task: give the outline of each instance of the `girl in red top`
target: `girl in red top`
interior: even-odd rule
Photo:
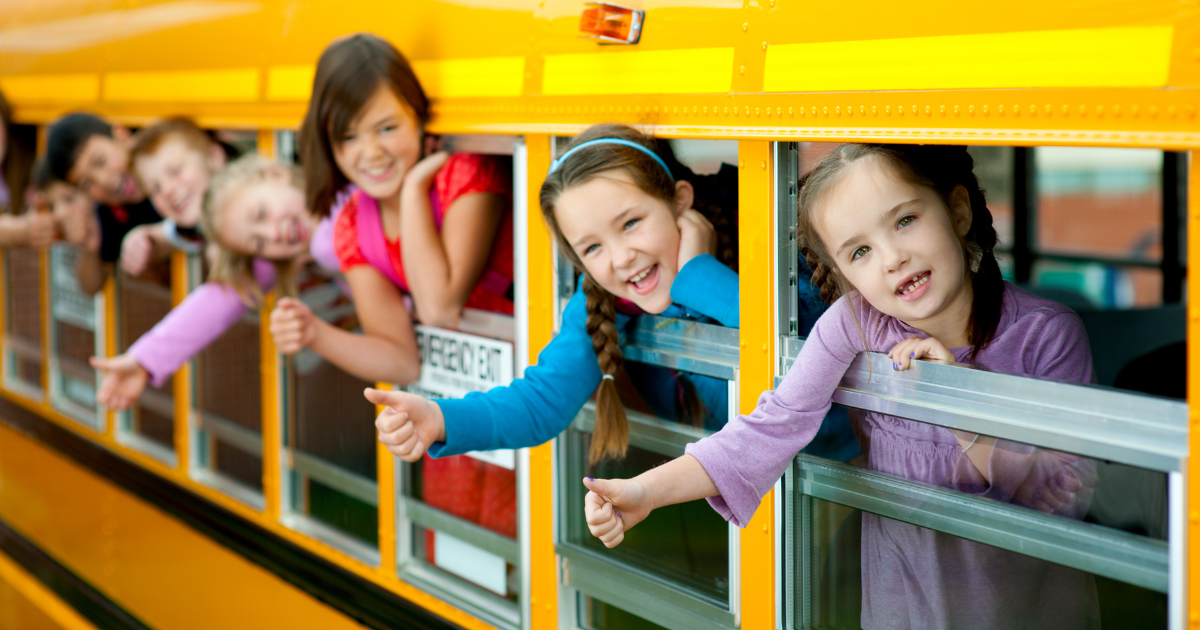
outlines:
[[[431,326],[455,327],[465,306],[512,315],[513,264],[510,167],[498,158],[477,155],[437,153],[421,158],[429,104],[414,73],[402,54],[386,41],[370,34],[357,34],[333,42],[318,60],[309,108],[300,130],[299,147],[305,170],[308,207],[319,212],[331,207],[339,191],[357,187],[334,224],[334,247],[350,289],[364,335],[350,335],[315,316],[300,300],[282,298],[272,313],[270,328],[279,351],[289,355],[306,347],[363,380],[407,384],[418,377],[419,361],[412,316],[404,298],[410,295],[418,321]],[[425,503],[515,539],[515,473],[461,456],[423,462],[421,490]],[[426,557],[434,562],[432,531],[427,534]]]

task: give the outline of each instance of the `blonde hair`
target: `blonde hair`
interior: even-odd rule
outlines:
[[[231,202],[249,186],[264,182],[281,172],[287,175],[288,183],[303,193],[305,184],[302,170],[297,166],[284,165],[255,154],[249,154],[232,162],[224,169],[213,176],[205,193],[201,221],[201,228],[211,242],[217,244],[217,254],[207,279],[233,288],[246,305],[253,307],[262,302],[263,294],[253,274],[254,256],[232,251],[218,239],[220,221]],[[294,260],[270,260],[276,269],[278,293],[282,296],[296,296]]]

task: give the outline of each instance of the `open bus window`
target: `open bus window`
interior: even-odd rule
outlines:
[[[40,286],[40,254],[35,250],[17,248],[3,252],[5,275],[4,281],[5,293],[4,365],[3,370],[6,388],[32,398],[41,399],[43,362],[42,351],[42,324]]]
[[[128,411],[118,413],[118,438],[132,447],[147,453],[169,464],[176,462],[174,398],[172,380],[168,379],[161,387],[148,386]],[[171,288],[159,282],[132,277],[120,272],[117,281],[117,353],[125,353],[131,345],[171,311]],[[168,277],[167,264],[162,264],[163,276]]]
[[[58,410],[80,422],[99,431],[106,427],[105,413],[94,403],[98,377],[87,361],[94,355],[103,356],[103,329],[103,295],[90,296],[83,293],[79,288],[75,273],[76,249],[68,245],[57,244],[51,247],[49,257],[50,290],[49,309],[50,345],[51,353],[49,367],[51,404]]]
[[[378,565],[378,493],[374,420],[375,408],[361,396],[364,389],[372,385],[347,373],[307,348],[283,361],[284,396],[283,465],[285,523],[372,565]],[[302,274],[298,283],[299,297],[320,319],[348,330],[357,330],[354,306],[336,280],[326,277],[310,265]]]
[[[426,457],[412,465],[396,460],[397,504],[397,564],[401,578],[457,603],[475,615],[496,625],[519,626],[522,589],[519,531],[518,488],[524,473],[516,450],[500,450],[437,458]],[[516,323],[511,313],[480,310],[469,305],[455,331],[416,323],[417,342],[422,363],[419,380],[402,388],[430,398],[460,398],[473,391],[484,391],[510,383],[516,371]],[[441,149],[451,152],[485,155],[502,171],[514,173],[512,156],[523,151],[518,139],[506,136],[450,135],[439,138]],[[506,212],[498,230],[517,229],[512,212]],[[526,199],[513,198],[514,207],[523,212]],[[510,285],[508,299],[516,295],[516,284]],[[512,191],[521,189],[514,178]],[[512,242],[503,236],[497,242]]]
[[[693,502],[657,509],[620,547],[608,549],[589,533],[580,509],[586,489],[579,482],[580,477],[629,478],[682,454],[685,445],[723,427],[736,411],[738,331],[718,325],[640,314],[623,329],[623,368],[615,378],[630,424],[630,445],[625,458],[589,465],[588,456],[595,423],[595,407],[589,403],[559,440],[558,472],[561,539],[558,551],[564,562],[563,583],[573,590],[574,616],[584,628],[680,628],[733,626],[738,568],[730,551],[739,544],[740,533],[703,502]],[[696,172],[697,209],[710,215],[718,236],[718,260],[737,270],[737,143],[732,141],[672,140],[670,145],[681,163]],[[559,310],[567,304],[576,287],[577,274],[560,252],[556,266]],[[560,154],[570,139],[559,138],[556,146]]]

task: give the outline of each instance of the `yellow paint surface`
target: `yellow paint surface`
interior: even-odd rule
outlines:
[[[0,517],[28,539],[151,627],[180,629],[245,628],[286,628],[359,629],[360,625],[191,528],[41,445],[0,423]]]
[[[259,71],[251,68],[215,70],[154,72],[111,72],[106,74],[104,80],[104,100],[112,102],[251,102],[259,99]]]
[[[1151,26],[942,36],[775,45],[767,47],[763,90],[767,92],[997,88],[1087,87],[1162,87],[1167,81],[1173,32],[1172,26]]]
[[[22,567],[6,555],[0,553],[0,630],[96,630],[95,626]]]
[[[546,55],[543,78],[543,93],[547,95],[576,95],[726,93],[730,91],[732,82],[734,47],[654,51],[639,51]]]
[[[774,272],[770,235],[772,222],[771,168],[770,143],[765,141],[745,141],[739,143],[739,253],[740,300],[742,305],[739,386],[740,413],[747,414],[754,410],[760,393],[773,387],[773,323],[772,280]],[[773,491],[766,495],[741,536],[741,617],[743,630],[775,630],[774,544],[775,540],[773,509]]]
[[[266,100],[271,101],[307,101],[311,94],[312,83],[315,73],[315,65],[300,65],[296,66],[281,66],[269,68],[267,74],[267,85]]]
[[[99,93],[99,75],[90,73],[78,74],[32,75],[19,75],[0,77],[0,87],[9,101],[24,102],[89,102],[97,100]]]
[[[427,96],[431,98],[491,97],[512,97],[522,95],[525,57],[508,57],[415,61],[412,65]]]

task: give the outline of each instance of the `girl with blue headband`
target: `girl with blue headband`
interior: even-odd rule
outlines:
[[[380,441],[395,455],[414,462],[427,451],[436,458],[471,451],[535,446],[563,432],[593,393],[597,394],[597,415],[590,455],[591,462],[624,456],[628,443],[628,426],[614,378],[621,365],[620,332],[640,312],[739,327],[739,294],[736,270],[736,232],[713,228],[735,225],[736,188],[722,191],[716,180],[737,180],[732,166],[716,177],[698,177],[678,162],[668,144],[623,125],[603,124],[588,129],[555,161],[539,194],[543,215],[560,248],[582,275],[580,286],[563,313],[561,331],[540,354],[537,364],[511,385],[453,400],[428,400],[410,393],[366,390],[369,401],[387,407],[376,420]],[[634,385],[657,414],[716,429],[724,422],[727,404],[727,382],[696,375],[678,375],[653,367],[633,376]]]

